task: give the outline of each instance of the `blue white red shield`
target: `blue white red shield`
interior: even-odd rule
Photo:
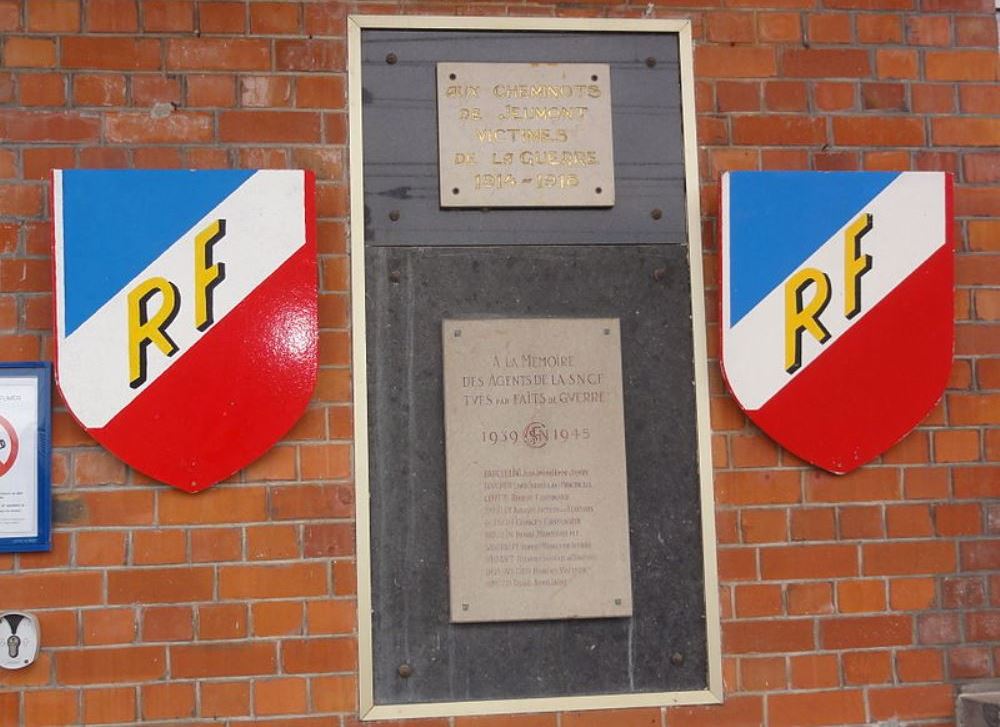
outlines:
[[[141,171],[75,170],[53,172],[56,364],[57,381],[70,412],[97,441],[143,474],[190,492],[199,491],[233,474],[268,450],[301,417],[313,391],[317,367],[317,288],[312,174],[299,171]]]
[[[721,260],[722,362],[725,378],[737,402],[763,431],[798,457],[834,473],[845,473],[873,459],[908,433],[939,400],[950,374],[954,336],[951,177],[937,172],[870,173],[840,172],[733,172],[722,178]]]

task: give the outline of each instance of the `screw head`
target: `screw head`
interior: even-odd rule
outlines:
[[[389,278],[390,282],[395,283],[399,283],[401,279],[401,274],[399,270],[394,270],[389,273]]]
[[[390,52],[385,56],[385,62],[390,65],[393,65],[397,63],[398,59],[397,54]]]
[[[661,208],[654,208],[650,213],[652,219],[657,220],[661,219],[663,214]]]
[[[671,663],[675,666],[679,666],[683,664],[684,660],[684,656],[679,652],[674,652],[670,658]]]
[[[645,59],[645,65],[650,68],[656,67],[657,61],[655,57],[650,56]]]
[[[404,679],[408,678],[412,675],[413,671],[412,667],[408,663],[404,663],[398,666],[397,672],[399,676]]]
[[[660,268],[654,269],[653,276],[654,280],[658,281],[662,281],[665,279],[667,271],[666,268]]]
[[[389,219],[394,222],[398,221],[400,218],[400,212],[397,210],[391,210],[388,215]]]

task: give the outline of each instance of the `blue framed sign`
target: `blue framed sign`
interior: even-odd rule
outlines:
[[[49,551],[51,546],[51,364],[47,362],[0,362],[0,552]]]

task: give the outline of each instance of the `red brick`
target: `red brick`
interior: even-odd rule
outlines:
[[[874,689],[869,691],[869,704],[872,718],[882,720],[891,718],[914,719],[937,717],[951,717],[954,713],[954,704],[953,689],[949,684],[923,687],[901,687],[889,689]]]
[[[266,519],[266,490],[262,487],[251,487],[229,488],[216,487],[200,493],[194,497],[185,492],[161,490],[158,494],[159,523],[164,524],[183,524],[242,523],[259,522]]]
[[[853,36],[851,18],[845,14],[810,14],[807,18],[807,35],[811,43],[831,44],[836,43],[850,43]]]
[[[297,635],[302,633],[303,615],[303,608],[301,603],[296,601],[267,601],[251,603],[251,610],[253,625],[253,632],[255,636],[276,636]],[[332,601],[310,602],[310,606],[316,603],[335,603]]]
[[[974,571],[979,570],[995,570],[1000,569],[1000,540],[979,540],[974,542],[964,542],[960,543],[962,569]]]
[[[800,16],[795,13],[757,13],[757,25],[758,35],[761,42],[788,43],[798,42],[802,35]]]
[[[322,563],[301,563],[277,566],[225,566],[219,569],[219,594],[221,598],[230,599],[253,598],[277,598],[299,596],[321,595],[327,592],[326,569]]]
[[[126,89],[124,76],[119,74],[88,74],[83,73],[74,75],[72,90],[74,104],[86,106],[117,106],[124,105]]]
[[[855,545],[817,545],[815,546],[798,546],[767,548],[760,551],[762,577],[769,580],[777,580],[843,577],[858,575],[858,551]]]
[[[806,49],[787,49],[782,52],[782,68],[785,74],[791,77],[820,78],[855,78],[864,77],[870,74],[870,66],[868,52],[860,50]]]
[[[886,520],[888,536],[893,539],[900,538],[924,537],[934,535],[929,506],[920,504],[890,506],[886,507]]]
[[[951,542],[927,541],[883,543],[865,544],[862,551],[863,571],[865,575],[894,575],[954,572],[956,564],[954,547]]]
[[[997,77],[997,59],[995,51],[928,51],[925,58],[926,76],[929,81],[995,81]]]
[[[840,670],[837,656],[830,654],[810,655],[792,656],[790,660],[791,681],[793,689],[816,689],[840,686]]]
[[[246,636],[248,627],[247,608],[245,604],[228,603],[224,604],[212,604],[204,605],[199,608],[198,619],[199,626],[198,630],[199,638],[205,640],[242,638]]]
[[[859,651],[857,652],[845,652],[842,657],[845,684],[852,685],[875,684],[890,682],[892,678],[892,662],[891,653],[887,651]]]
[[[247,560],[275,560],[295,558],[299,557],[298,530],[296,526],[255,526],[246,529],[247,555]]]
[[[27,5],[27,27],[30,31],[41,32],[78,32],[80,28],[80,2],[76,0],[28,0]]]
[[[287,107],[291,105],[292,90],[291,81],[288,77],[280,76],[243,76],[241,80],[241,106],[249,108]]]
[[[248,715],[251,703],[250,692],[250,684],[246,682],[202,682],[201,687],[201,716],[209,718],[213,718]]]
[[[102,575],[96,572],[61,572],[59,573],[22,573],[0,576],[0,590],[4,595],[4,608],[9,609],[21,608],[26,609],[89,605],[102,603]]]
[[[826,131],[823,119],[805,116],[777,114],[756,116],[739,116],[732,119],[732,127],[733,142],[737,144],[760,145],[820,145],[826,141]]]
[[[132,0],[90,0],[87,6],[87,29],[91,32],[135,32],[138,28],[137,4]]]
[[[918,642],[922,644],[936,644],[955,643],[961,640],[961,624],[957,615],[949,613],[931,613],[918,615],[917,624]]]
[[[134,569],[108,572],[108,603],[173,603],[190,601],[211,600],[213,592],[213,570],[207,567],[181,568],[172,568]]]
[[[787,587],[788,612],[792,615],[805,615],[828,614],[834,611],[833,602],[832,587],[830,583],[791,583]]]
[[[924,144],[924,135],[922,121],[914,118],[865,116],[867,117],[836,117],[833,121],[834,138],[837,144],[849,146],[919,146]]]
[[[357,710],[357,698],[358,690],[357,679],[352,676],[334,676],[311,678],[312,707],[314,711],[325,712],[351,712]],[[556,714],[543,716],[537,715],[510,716],[511,723],[507,727],[556,727]],[[476,727],[476,718],[457,718],[455,727]]]
[[[706,14],[704,21],[708,40],[713,42],[738,43],[752,43],[754,39],[754,17],[752,13],[746,12],[711,12]]]
[[[147,720],[185,719],[193,717],[195,712],[195,689],[193,684],[181,683],[166,683],[142,686],[142,716]]]
[[[725,582],[740,580],[757,580],[756,553],[751,549],[725,549],[718,552],[718,566],[720,581]]]
[[[703,727],[707,724],[717,727],[759,727],[764,723],[763,700],[759,697],[727,696],[724,704],[704,707],[670,708],[667,713],[669,727]],[[618,724],[606,720],[605,725]],[[562,724],[567,727],[565,715]],[[653,725],[659,725],[658,719]]]
[[[949,84],[911,84],[911,95],[912,111],[919,113],[952,113],[955,109],[955,100],[954,87]]]
[[[788,504],[799,502],[801,497],[798,471],[776,471],[766,471],[718,472],[715,479],[715,485],[717,501],[723,505]]]
[[[977,17],[955,17],[955,24],[956,46],[972,46],[995,47],[997,43],[997,31],[996,24],[993,18],[986,16]]]
[[[60,684],[81,684],[110,683],[124,681],[149,681],[163,678],[166,673],[166,653],[162,647],[126,647],[118,648],[59,651],[56,660],[56,674]]]
[[[318,485],[298,484],[293,486],[273,488],[271,492],[271,516],[276,519],[287,519],[348,517],[354,514],[354,491],[351,485]]]
[[[299,32],[300,21],[299,16],[300,4],[290,4],[278,2],[261,2],[250,5],[250,20],[251,32],[258,35],[277,34],[293,34]]]
[[[863,14],[857,16],[856,20],[858,39],[861,43],[888,44],[897,44],[903,41],[903,28],[900,16],[880,14]]]
[[[807,500],[815,502],[855,502],[893,500],[900,497],[898,470],[892,469],[866,468],[857,470],[847,475],[838,476],[817,470],[807,471],[805,479]]]
[[[967,636],[969,641],[995,641],[1000,640],[1000,611],[993,611],[989,612],[977,612],[967,614]]]
[[[236,105],[236,87],[235,78],[230,75],[188,75],[187,80],[187,102],[189,107],[228,108]]]
[[[838,612],[843,613],[856,613],[878,611],[884,611],[886,606],[885,582],[881,580],[854,580],[837,582],[837,594]]]
[[[916,78],[918,74],[918,58],[915,50],[879,49],[876,53],[876,70],[878,78]]]
[[[320,136],[320,118],[318,114],[306,112],[251,111],[230,111],[221,113],[219,124],[219,137],[221,141],[236,142],[303,142],[318,141]]]
[[[142,640],[149,642],[172,641],[186,641],[194,638],[194,617],[193,608],[186,606],[172,606],[168,607],[143,608],[142,625]]]
[[[216,70],[232,72],[241,71],[268,70],[270,66],[270,47],[267,41],[259,39],[227,39],[201,38],[199,39],[171,39],[167,41],[167,67],[171,69],[184,70]]]
[[[16,31],[21,29],[21,8],[24,4],[18,0],[2,0],[0,3],[0,31]]]
[[[106,609],[90,610],[82,612],[83,622],[83,643],[87,645],[96,644],[104,644],[127,643],[134,640],[136,632],[136,615],[132,609]]]
[[[789,619],[785,620],[749,621],[723,623],[723,642],[726,652],[731,654],[754,653],[782,653],[792,651],[808,651],[814,648],[813,621],[804,619]]]
[[[940,146],[995,146],[1000,145],[1000,119],[982,118],[934,118],[932,122],[932,136],[934,144]]]
[[[944,536],[976,535],[980,533],[982,528],[982,514],[979,504],[942,504],[935,507],[935,523],[938,534]]]
[[[895,579],[890,582],[890,605],[893,610],[923,610],[932,606],[935,602],[935,580],[928,578],[910,578],[906,579]]]
[[[235,528],[214,528],[204,529],[200,528],[191,532],[191,556],[193,563],[206,562],[211,563],[238,560],[242,558],[242,539],[240,531]]]
[[[61,56],[60,63],[63,68],[74,68],[116,70],[157,70],[160,66],[160,44],[158,40],[147,39],[135,40],[125,37],[66,37],[61,40]]]
[[[346,85],[342,76],[300,76],[296,82],[296,106],[300,108],[344,108],[346,96]]]
[[[891,615],[829,619],[820,622],[820,641],[824,649],[872,648],[870,647],[905,645],[912,643],[912,620],[909,616]]]
[[[787,540],[787,515],[784,509],[750,509],[741,511],[740,518],[740,527],[743,543],[759,543],[782,542]]]
[[[774,111],[805,111],[808,106],[807,86],[804,82],[792,81],[768,81],[764,87],[764,94],[765,104],[768,109]]]
[[[194,24],[194,3],[189,0],[144,0],[142,4],[143,8],[143,27],[146,32],[181,32],[193,30]]]
[[[120,143],[170,143],[211,141],[213,134],[213,122],[209,114],[174,112],[163,118],[154,118],[146,113],[111,113],[106,118],[106,133],[109,141]]]
[[[910,45],[943,46],[950,46],[951,36],[951,18],[939,16],[924,15],[907,17],[907,39]]]
[[[24,724],[32,726],[52,725],[59,727],[66,725],[78,723],[79,718],[78,705],[78,692],[70,689],[63,688],[55,690],[47,690],[27,691],[24,695]]]
[[[991,661],[989,648],[983,647],[966,647],[951,649],[948,653],[949,675],[952,679],[964,679],[981,678],[991,676]]]
[[[660,723],[659,709],[645,709],[631,709],[623,711],[613,711],[609,710],[568,713],[562,715],[562,727],[600,727],[609,724],[608,720],[614,720],[616,727],[657,727]],[[431,723],[426,727],[446,727]]]
[[[735,588],[735,612],[738,617],[743,618],[777,615],[781,614],[783,610],[782,591],[779,585],[742,585]]]
[[[909,110],[906,98],[906,87],[900,83],[864,83],[862,87],[862,105],[864,110],[885,110],[904,111]]]
[[[983,84],[979,85],[969,84],[962,84],[959,88],[960,107],[965,113],[973,113],[996,114],[1000,113],[1000,88],[995,84]]]
[[[331,71],[344,70],[346,63],[345,51],[343,43],[329,40],[277,40],[275,44],[275,66],[280,71]]]
[[[311,638],[300,640],[284,640],[282,650],[282,666],[284,671],[291,674],[336,671],[350,671],[356,668],[356,642],[350,638]]]
[[[333,599],[334,600],[312,601],[308,602],[307,607],[308,633],[313,634],[342,634],[354,632],[356,623],[356,604],[353,600]]]
[[[254,702],[255,714],[260,715],[301,714],[307,710],[307,683],[305,679],[299,678],[282,678],[254,681]]]
[[[698,78],[744,78],[767,77],[776,75],[776,65],[774,49],[699,45],[695,51],[695,72]]]
[[[306,525],[304,529],[304,552],[306,557],[324,557],[350,555],[354,553],[354,530],[352,525],[344,523],[331,523],[327,524],[320,524]]]
[[[260,675],[273,674],[277,664],[274,642],[253,642],[245,644],[191,645],[178,645],[170,647],[171,669],[174,678],[193,678]]]
[[[855,108],[855,84],[851,83],[820,82],[815,84],[814,89],[815,104],[819,110],[828,111],[836,111],[849,110]]]
[[[239,34],[245,31],[245,5],[241,2],[200,2],[199,7],[199,17],[200,29],[202,33],[226,33]]]
[[[15,37],[7,39],[4,45],[3,55],[4,65],[9,68],[24,67],[49,68],[55,66],[55,43],[51,39]]]
[[[942,604],[944,608],[956,609],[957,608],[970,609],[983,606],[986,602],[986,593],[982,580],[977,578],[954,578],[945,580],[942,584]]]
[[[858,690],[840,690],[842,691],[814,692],[798,694],[771,694],[768,699],[768,724],[774,727],[810,727],[824,725],[839,725],[864,722],[865,718],[865,709],[862,692]]]
[[[916,682],[934,682],[943,680],[943,670],[941,652],[937,650],[925,649],[896,651],[897,673],[901,681],[909,683]]]
[[[948,476],[948,470],[944,468],[910,468],[905,471],[904,478],[904,489],[907,499],[937,499],[948,498],[950,491]]]
[[[83,692],[84,718],[85,724],[114,723],[123,723],[134,722],[136,715],[136,689],[129,687],[102,689],[88,689]]]

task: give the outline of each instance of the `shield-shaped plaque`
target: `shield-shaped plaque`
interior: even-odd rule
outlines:
[[[311,397],[317,370],[317,287],[312,174],[300,171],[142,171],[78,170],[53,172],[56,370],[59,387],[72,414],[97,441],[143,474],[190,492],[202,490],[234,473],[267,451],[299,418]]]
[[[937,172],[870,173],[866,172],[736,172],[723,175],[721,245],[722,364],[728,385],[738,403],[764,432],[797,456],[831,472],[846,473],[878,456],[909,432],[939,400],[949,376],[954,341],[951,177]]]

